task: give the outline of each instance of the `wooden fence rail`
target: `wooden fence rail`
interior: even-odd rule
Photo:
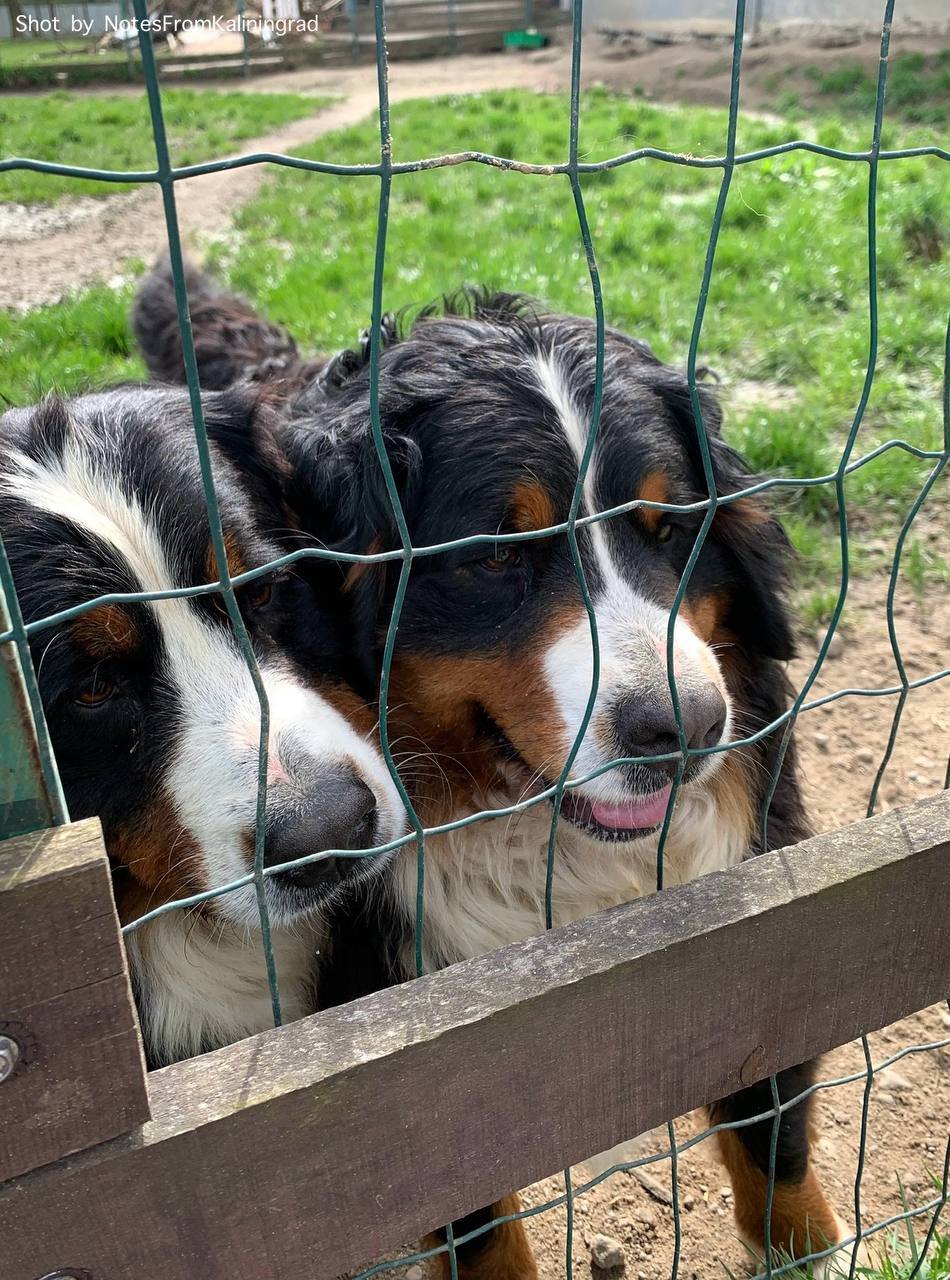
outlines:
[[[950,800],[946,794],[766,856],[465,964],[149,1075],[150,1120],[140,1124],[141,1061],[125,1051],[95,1069],[103,1109],[114,1094],[130,1099],[127,1132],[107,1142],[91,1117],[83,1151],[0,1184],[0,1250],[4,1280],[34,1280],[58,1269],[95,1280],[264,1280],[328,1280],[417,1238],[435,1226],[675,1116],[934,1002],[950,990]],[[23,1123],[51,1089],[65,1106],[77,1078],[86,1079],[83,1048],[70,1060],[57,1055],[55,1026],[35,1037],[32,1065],[0,1084],[0,1127]],[[44,945],[63,954],[62,981],[70,983],[70,955],[82,939],[74,930],[59,938],[0,937],[4,967],[0,1019],[33,1016],[28,992],[5,1011],[8,973],[18,991]],[[119,1041],[127,1014],[127,989],[113,983]],[[76,832],[76,855],[96,842],[88,823]],[[103,977],[114,976],[115,948],[103,948]],[[90,908],[90,927],[104,928],[101,904]]]

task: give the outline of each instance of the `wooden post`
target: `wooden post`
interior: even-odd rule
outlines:
[[[88,1273],[90,1280],[235,1280],[328,1280],[391,1252],[441,1224],[686,1111],[933,1003],[950,989],[950,796],[943,795],[755,860],[153,1074],[149,1079],[154,1120],[142,1129],[0,1187],[0,1235],[4,1280],[32,1280],[61,1268]]]
[[[97,819],[24,835],[0,844],[0,1034],[12,1043],[7,1055],[16,1061],[16,1070],[0,1083],[0,1181],[132,1130],[149,1117],[143,1056],[105,852]]]

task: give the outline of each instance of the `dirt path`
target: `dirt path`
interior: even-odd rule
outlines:
[[[150,262],[166,243],[159,191],[148,187],[104,198],[70,198],[53,207],[0,205],[0,253],[4,266],[3,306],[20,310],[58,300],[66,291],[100,281],[119,283],[130,259]],[[729,96],[729,54],[723,39],[662,46],[612,45],[594,32],[585,37],[583,83],[636,92],[644,97],[725,106]],[[515,87],[542,92],[566,92],[570,82],[570,48],[564,41],[544,51],[475,55],[421,62],[394,62],[390,69],[390,93],[393,104],[411,99]],[[292,153],[328,132],[370,117],[378,104],[375,66],[302,69],[224,87],[250,92],[288,92],[337,96],[342,100],[273,134],[243,143],[241,154],[266,151]],[[806,93],[810,84],[803,70],[810,65],[827,66],[843,59],[877,65],[877,42],[868,39],[841,49],[827,49],[804,40],[784,40],[772,46],[748,48],[743,61],[743,105],[747,113],[766,114],[774,104],[776,71],[782,71],[782,93],[793,87]],[[270,167],[262,165],[203,176],[178,185],[175,194],[185,244],[195,252],[227,228],[236,207],[253,197]],[[933,40],[895,30],[892,50],[931,49]],[[115,86],[108,93],[142,92]]]
[[[3,305],[17,311],[56,301],[67,291],[98,281],[118,282],[129,259],[151,261],[165,245],[165,226],[160,192],[151,185],[122,195],[73,199],[54,206],[0,206],[0,251],[4,264]],[[360,67],[330,71],[308,70],[252,83],[250,91],[286,91],[341,96],[341,100],[272,134],[243,144],[240,153],[273,152],[293,154],[326,133],[367,119],[375,112],[378,101],[374,69]],[[195,177],[176,186],[176,203],[184,244],[195,251],[226,229],[237,207],[252,198],[272,166],[262,164]],[[423,65],[395,64],[391,77],[392,102],[453,92],[472,92],[512,85],[513,65],[503,58],[485,56]],[[516,77],[521,87],[544,88],[548,82],[543,62],[536,76]]]
[[[8,218],[0,222],[0,247],[5,265],[4,306],[22,310],[58,300],[67,291],[101,280],[116,282],[129,258],[151,262],[165,244],[165,226],[160,191],[151,185],[100,199],[89,197],[54,206],[23,209],[18,222]],[[193,248],[226,227],[237,206],[254,196],[269,166],[261,165],[206,175],[176,185],[177,214],[185,244]],[[364,117],[372,107],[371,98],[355,96],[246,145],[245,152],[259,151],[293,152],[329,130],[348,125]]]

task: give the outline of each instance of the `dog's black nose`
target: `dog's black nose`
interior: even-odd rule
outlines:
[[[277,811],[268,821],[264,865],[273,866],[331,849],[356,850],[373,847],[376,827],[376,799],[372,789],[353,773],[346,772],[315,780],[312,793],[302,802],[291,799],[287,804],[280,804]],[[357,869],[360,859],[328,857],[281,874],[293,885],[305,888],[329,887]]]
[[[618,704],[615,710],[615,730],[624,755],[633,758],[639,758],[680,753],[680,743],[676,719],[671,700],[631,695]],[[721,739],[727,716],[725,701],[716,686],[710,683],[698,691],[680,691],[680,700],[684,733],[688,747],[695,750],[715,746]],[[653,763],[649,767],[670,777],[676,773],[678,759]]]

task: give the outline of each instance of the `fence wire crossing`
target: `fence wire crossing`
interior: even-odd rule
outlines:
[[[868,149],[851,152],[800,139],[741,153],[736,149],[746,0],[736,2],[728,118],[723,155],[705,158],[643,146],[594,163],[579,158],[584,0],[574,0],[567,160],[557,164],[537,164],[475,150],[395,162],[389,99],[384,0],[374,0],[380,160],[371,164],[340,164],[271,153],[256,153],[177,168],[171,163],[152,39],[147,28],[148,0],[132,0],[155,146],[156,168],[142,171],[105,170],[20,157],[0,161],[0,170],[18,169],[125,184],[156,183],[161,191],[187,382],[218,579],[198,587],[101,595],[67,610],[25,623],[16,604],[9,564],[0,544],[0,587],[11,603],[11,621],[0,642],[16,646],[39,738],[39,756],[57,823],[68,821],[29,651],[31,637],[103,605],[220,595],[251,675],[260,705],[256,821],[253,870],[226,884],[154,908],[124,927],[127,934],[169,911],[189,908],[251,884],[255,887],[275,1025],[281,1023],[281,1006],[264,886],[265,878],[325,858],[360,858],[414,844],[416,857],[415,964],[423,972],[427,842],[457,828],[514,815],[551,800],[553,813],[547,847],[545,918],[550,929],[558,825],[565,792],[631,760],[620,757],[577,779],[570,774],[592,717],[599,684],[599,646],[596,620],[578,547],[577,529],[639,509],[703,515],[670,612],[666,643],[667,673],[679,736],[679,753],[649,757],[646,763],[674,760],[677,767],[657,849],[656,888],[664,886],[664,850],[688,758],[744,748],[774,734],[780,743],[760,815],[763,848],[768,848],[769,811],[791,735],[800,714],[843,698],[896,698],[889,734],[870,792],[867,813],[873,813],[910,692],[948,677],[950,666],[910,680],[893,618],[903,551],[915,520],[950,459],[950,321],[945,338],[942,402],[943,444],[939,450],[925,450],[896,437],[861,455],[856,447],[875,377],[878,352],[877,193],[880,163],[919,155],[950,162],[950,150],[934,145],[884,150],[881,145],[894,0],[885,3],[875,106]],[[414,546],[385,443],[380,415],[379,384],[388,222],[393,181],[403,174],[474,163],[548,179],[567,179],[588,272],[595,321],[596,357],[592,410],[568,518],[544,529],[504,535],[505,544],[564,535],[591,627],[592,681],[580,727],[555,784],[521,802],[426,828],[415,808],[392,753],[388,722],[390,676],[401,614],[415,560],[461,547],[499,542],[493,531],[432,545]],[[320,547],[303,548],[240,574],[230,574],[202,405],[189,313],[174,184],[198,175],[263,163],[340,176],[376,176],[379,186],[369,357],[371,432],[399,536],[399,548],[367,554],[343,553]],[[838,162],[867,164],[868,343],[863,386],[836,469],[826,475],[769,478],[727,495],[718,494],[697,382],[697,362],[723,218],[736,168],[795,150],[814,152]],[[383,756],[409,816],[410,833],[372,850],[328,850],[264,868],[269,707],[258,664],[236,600],[236,588],[306,557],[352,564],[400,563],[398,582],[385,640],[380,684],[379,731]],[[602,286],[584,198],[582,177],[645,160],[722,171],[721,183],[706,249],[688,352],[687,375],[708,497],[689,505],[637,500],[603,511],[581,515],[585,479],[597,438],[603,394],[606,322]],[[836,495],[842,570],[837,599],[813,665],[786,713],[747,736],[714,748],[690,748],[687,743],[673,663],[674,626],[715,515],[721,507],[767,491],[830,485]],[[666,1150],[615,1165],[578,1186],[566,1170],[562,1194],[458,1236],[448,1227],[443,1244],[373,1265],[358,1274],[360,1280],[443,1253],[457,1275],[456,1248],[502,1223],[563,1207],[567,1214],[565,1273],[573,1276],[573,1201],[617,1172],[669,1161],[675,1237],[670,1280],[677,1280],[682,1254],[677,1157],[720,1131],[772,1120],[764,1264],[758,1280],[768,1280],[833,1254],[839,1244],[778,1265],[770,1245],[779,1123],[784,1112],[815,1093],[864,1081],[859,1154],[855,1181],[849,1277],[855,1277],[860,1242],[916,1217],[930,1217],[927,1232],[908,1280],[920,1275],[950,1192],[950,1134],[935,1195],[925,1203],[868,1226],[862,1220],[862,1185],[867,1153],[869,1104],[875,1075],[906,1057],[948,1047],[950,1039],[912,1045],[875,1064],[867,1035],[862,1037],[865,1070],[818,1083],[783,1103],[773,1075],[771,1109],[750,1118],[717,1124],[679,1143],[671,1119]],[[843,612],[849,588],[849,530],[845,483],[856,471],[893,449],[933,464],[901,526],[890,565],[886,612],[889,642],[900,681],[894,686],[845,688],[810,698]]]

